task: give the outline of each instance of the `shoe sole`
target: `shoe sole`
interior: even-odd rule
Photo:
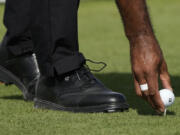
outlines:
[[[33,101],[34,97],[32,94],[28,93],[28,91],[25,86],[20,80],[20,79],[13,74],[13,73],[1,66],[0,67],[0,82],[4,83],[6,86],[13,84],[14,84],[22,91],[23,95],[25,101]]]
[[[48,109],[52,110],[67,111],[81,113],[81,112],[84,113],[94,113],[103,112],[108,113],[117,112],[121,112],[125,111],[129,109],[129,105],[126,103],[117,103],[107,104],[95,106],[78,107],[65,107],[51,102],[35,98],[34,101],[34,107],[38,109]]]

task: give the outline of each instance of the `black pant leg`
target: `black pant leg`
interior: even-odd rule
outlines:
[[[30,14],[31,0],[6,0],[5,9],[4,19],[4,23],[7,29],[6,36],[5,34],[6,44],[8,49],[12,54],[17,55],[23,55],[21,54],[32,52],[33,48],[33,43],[31,38],[31,34],[29,28],[30,18]]]
[[[32,36],[35,46],[34,50],[35,50],[41,73],[45,75],[52,76],[56,73],[60,75],[78,68],[83,64],[84,60],[83,55],[79,52],[78,41],[77,19],[77,15],[79,3],[79,0],[32,0],[32,23],[31,21],[32,26],[31,28]]]

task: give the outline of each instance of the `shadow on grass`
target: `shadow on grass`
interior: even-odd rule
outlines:
[[[143,115],[154,115],[156,114],[154,110],[150,107],[150,105],[145,102],[140,98],[137,96],[136,95],[134,90],[133,83],[132,75],[129,73],[107,73],[103,74],[96,74],[97,78],[99,78],[106,86],[110,88],[114,91],[122,93],[127,97],[128,102],[130,106],[130,108],[137,110],[138,114]],[[180,91],[177,90],[180,89],[180,77],[178,76],[172,76],[171,78],[172,80],[172,84],[175,91],[176,89],[175,93],[176,97],[179,96],[180,96]],[[175,115],[175,112],[169,111],[167,111],[167,114],[170,115]]]
[[[1,99],[10,100],[23,100],[23,96],[21,95],[14,95],[10,96],[6,96],[0,97]]]
[[[95,74],[95,76],[101,80],[105,85],[114,91],[122,93],[127,97],[128,102],[130,106],[130,108],[137,110],[138,114],[143,115],[156,115],[156,114],[152,108],[151,109],[150,105],[145,102],[140,98],[136,96],[133,86],[133,82],[132,75],[129,73],[107,73],[103,74]],[[171,78],[173,87],[176,91],[175,92],[176,97],[179,97],[180,95],[180,91],[177,90],[180,89],[180,76],[172,76]],[[14,100],[23,100],[23,97],[20,95],[14,95],[10,96],[6,96],[0,97],[1,99]],[[167,114],[170,115],[175,115],[175,112],[171,111],[167,111]]]

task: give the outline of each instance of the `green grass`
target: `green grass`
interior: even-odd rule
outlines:
[[[148,4],[151,12],[151,16],[155,31],[165,55],[172,78],[172,82],[176,95],[176,101],[174,105],[169,108],[168,115],[165,117],[155,116],[153,110],[142,100],[137,97],[133,89],[133,85],[130,68],[129,55],[129,47],[128,42],[124,35],[123,28],[117,9],[113,1],[103,0],[98,1],[88,0],[83,0],[81,4],[79,12],[79,26],[80,48],[87,58],[99,61],[105,61],[109,66],[102,72],[95,75],[109,87],[116,91],[124,93],[127,97],[131,107],[129,112],[106,114],[101,113],[97,114],[75,114],[66,112],[62,112],[45,110],[37,110],[33,108],[33,102],[24,102],[22,99],[21,92],[14,86],[6,87],[2,85],[0,87],[0,135],[24,135],[28,134],[41,135],[70,135],[68,134],[77,135],[126,135],[180,135],[180,74],[180,60],[179,62],[180,54],[180,40],[179,36],[180,30],[179,26],[180,22],[179,11],[180,0],[175,0],[171,1],[167,0],[149,0]],[[5,32],[5,28],[2,25],[3,10],[4,6],[0,5],[0,38],[1,40]]]

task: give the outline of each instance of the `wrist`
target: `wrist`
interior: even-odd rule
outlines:
[[[149,45],[149,47],[152,46],[159,46],[158,42],[154,35],[152,34],[141,34],[134,36],[130,36],[128,37],[130,44],[130,46],[139,46],[143,47],[144,46],[148,47]]]

